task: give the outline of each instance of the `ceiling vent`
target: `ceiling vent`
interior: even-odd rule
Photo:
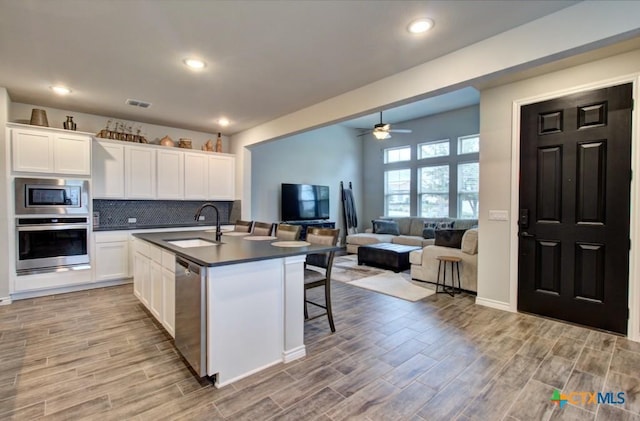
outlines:
[[[126,102],[126,104],[142,108],[149,108],[151,105],[151,103],[139,100],[131,99],[127,99]]]

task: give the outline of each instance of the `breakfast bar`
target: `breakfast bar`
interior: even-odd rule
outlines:
[[[174,255],[176,260],[175,291],[175,345],[199,376],[215,376],[215,387],[221,387],[278,363],[286,363],[305,356],[303,303],[304,291],[303,273],[306,254],[333,251],[339,247],[315,245],[304,242],[280,242],[273,237],[254,238],[226,233],[218,243],[215,238],[215,232],[180,231],[167,233],[135,233],[136,241],[148,243]],[[197,279],[186,288],[185,273],[191,279],[197,271]],[[201,313],[196,314],[199,300],[198,285],[202,285],[201,292]]]

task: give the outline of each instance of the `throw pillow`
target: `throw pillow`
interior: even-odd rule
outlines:
[[[372,220],[373,233],[383,234],[400,235],[398,223],[396,221],[386,220]]]
[[[426,223],[424,229],[423,227],[422,236],[425,239],[431,239],[435,238],[435,228],[430,227],[426,227]]]
[[[440,229],[435,231],[435,240],[434,244],[437,246],[441,246],[453,248],[461,248],[462,238],[466,230],[444,229]]]

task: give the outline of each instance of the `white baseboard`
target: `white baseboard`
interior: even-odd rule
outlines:
[[[8,305],[12,303],[12,299],[9,297],[0,297],[0,306],[3,305]]]
[[[66,287],[55,288],[22,292],[18,292],[11,294],[11,299],[16,300],[32,298],[44,296],[60,294],[85,290],[107,287],[133,283],[131,278],[117,280],[98,282],[94,283],[77,285]],[[0,305],[4,303],[3,300]]]
[[[220,388],[242,379],[273,366],[281,363],[283,361],[277,360],[237,376],[229,379],[225,379],[224,381],[220,381],[219,373],[216,377],[214,385],[216,388]]]
[[[508,303],[481,297],[476,297],[476,304],[496,309],[509,312],[515,312],[511,308],[510,304]]]
[[[303,357],[306,356],[306,348],[304,344],[300,346],[290,350],[285,350],[283,353],[283,361],[285,364],[295,360]]]

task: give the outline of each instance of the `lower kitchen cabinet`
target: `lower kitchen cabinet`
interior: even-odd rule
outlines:
[[[145,306],[158,322],[162,324],[173,338],[175,334],[175,287],[174,272],[175,258],[173,254],[165,251],[142,240],[135,240],[134,273],[134,294]]]
[[[163,297],[163,305],[162,324],[172,337],[175,337],[175,256],[171,253],[162,250],[162,275]]]
[[[130,250],[129,249],[129,235],[125,233],[116,233],[107,232],[103,233],[94,233],[95,237],[95,246],[94,250],[95,256],[94,260],[95,270],[95,276],[94,280],[98,282],[119,279],[123,279],[131,277],[129,261]]]

